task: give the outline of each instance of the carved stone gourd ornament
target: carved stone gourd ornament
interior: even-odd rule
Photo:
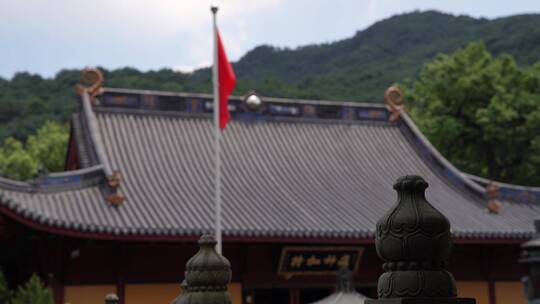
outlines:
[[[456,285],[454,277],[446,269],[452,246],[450,231],[450,224],[447,218],[431,205],[425,198],[425,190],[428,186],[427,182],[419,176],[405,176],[398,179],[394,186],[398,194],[397,203],[378,221],[376,229],[376,249],[379,256],[384,261],[383,268],[384,272],[379,278],[377,287],[379,300],[371,300],[367,303],[475,303],[473,299],[456,299]]]
[[[230,262],[224,257],[218,254],[215,249],[216,242],[213,236],[209,235],[205,235],[200,238],[199,242],[200,250],[187,262],[186,267],[185,281],[182,284],[182,295],[172,302],[175,304],[231,304],[231,299],[227,289],[231,279],[231,271]]]
[[[451,251],[450,226],[449,221],[438,211],[425,200],[424,192],[428,185],[420,176],[406,176],[401,178],[394,184],[394,188],[398,193],[398,201],[395,207],[383,216],[377,223],[376,248],[379,255],[385,262],[382,267],[386,272],[379,278],[378,289],[379,297],[385,298],[402,297],[456,297],[455,281],[451,274],[445,271],[446,263]],[[400,285],[399,289],[394,287]]]

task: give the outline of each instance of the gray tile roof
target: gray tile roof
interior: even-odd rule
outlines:
[[[533,233],[533,219],[540,214],[540,202],[518,203],[504,200],[500,214],[489,214],[486,210],[481,188],[458,172],[435,152],[405,115],[398,123],[389,123],[386,119],[326,120],[318,118],[269,116],[247,119],[237,113],[223,134],[223,227],[225,236],[234,237],[361,238],[373,238],[376,221],[397,201],[392,186],[397,177],[408,174],[420,174],[430,183],[426,198],[450,219],[454,233],[458,238],[485,239],[529,238]],[[91,184],[84,187],[68,187],[54,191],[26,191],[0,183],[0,204],[15,214],[49,226],[81,231],[122,235],[168,236],[172,237],[193,236],[212,231],[213,213],[213,127],[209,113],[183,113],[101,106],[94,107],[99,140],[110,168],[121,172],[122,180],[120,190],[127,200],[117,208],[106,203],[99,185]],[[82,155],[82,159],[90,165],[96,165],[96,156]],[[78,125],[79,136],[89,130]],[[91,153],[91,148],[78,149],[80,153]],[[84,146],[88,141],[79,138],[79,144]],[[373,105],[374,110],[385,109]]]

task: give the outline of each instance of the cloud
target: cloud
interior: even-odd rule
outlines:
[[[157,49],[168,48],[169,57],[178,59],[162,58],[169,64],[164,65],[181,67],[188,70],[200,67],[199,64],[208,63],[212,53],[212,16],[210,12],[211,0],[104,0],[84,1],[62,0],[0,0],[0,40],[14,42],[4,51],[0,50],[0,55],[19,53],[17,49],[26,48],[30,45],[40,44],[50,50],[52,45],[61,45],[74,50],[71,54],[83,53],[83,49],[91,50],[95,48],[94,54],[85,54],[80,65],[116,60],[117,64],[125,65],[125,59],[131,54],[141,56],[133,63],[142,65],[149,60],[146,56],[167,56],[162,52],[152,53],[138,48]],[[220,7],[218,22],[230,59],[235,60],[246,51],[244,45],[249,39],[249,20],[254,17],[263,15],[267,10],[278,7],[282,0],[222,0],[216,2]],[[99,56],[108,56],[107,60],[99,60]],[[96,48],[109,48],[108,52]],[[56,55],[51,53],[48,57]],[[76,61],[74,57],[71,62]]]
[[[84,1],[62,0],[49,1],[37,0],[2,0],[2,10],[0,10],[0,24],[8,26],[2,28],[24,28],[30,30],[57,30],[58,34],[87,32],[96,29],[107,29],[107,33],[120,33],[126,35],[135,35],[170,36],[179,32],[196,30],[211,23],[210,1],[206,0],[104,0]],[[266,9],[278,5],[281,0],[259,0],[255,1],[243,0],[222,0],[219,16],[225,22],[244,17],[249,18],[249,13],[261,13]]]
[[[109,68],[133,66],[143,70],[173,67],[189,70],[212,61],[212,35],[210,6],[213,0],[95,0],[91,1],[69,0],[0,0],[0,57],[2,61],[0,75],[10,77],[17,71],[26,70],[50,76],[62,68],[76,68],[88,65],[99,65]],[[261,44],[268,44],[284,47],[294,47],[310,43],[319,43],[346,38],[376,21],[404,11],[435,8],[456,13],[466,13],[491,17],[527,11],[538,11],[536,1],[516,2],[505,2],[494,6],[487,0],[480,0],[473,6],[467,6],[467,0],[441,1],[412,0],[408,1],[384,0],[215,0],[220,7],[218,22],[229,59],[234,61],[250,49]]]
[[[190,73],[198,69],[208,67],[212,64],[210,61],[202,61],[196,64],[188,65],[180,64],[173,67],[172,69],[175,71],[186,73]]]
[[[377,0],[368,0],[368,11],[367,9],[368,15],[368,20],[371,24],[371,22],[375,22],[377,19]]]

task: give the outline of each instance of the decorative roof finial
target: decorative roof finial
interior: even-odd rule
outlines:
[[[109,187],[108,192],[109,192],[106,196],[106,200],[111,204],[116,206],[120,205],[125,201],[125,197],[119,193],[118,189],[120,185],[121,179],[121,175],[119,171],[113,171],[112,175],[107,176],[107,184]]]
[[[253,90],[249,90],[244,98],[244,102],[249,110],[255,112],[261,110],[262,104],[262,100],[258,94]]]
[[[81,76],[80,83],[76,86],[76,90],[79,95],[86,89],[89,93],[92,104],[95,104],[95,97],[102,93],[102,85],[104,81],[104,77],[102,72],[96,68],[86,67],[88,68],[83,69]]]
[[[214,237],[210,235],[203,235],[199,241],[200,250],[186,263],[186,274],[184,283],[182,285],[182,294],[177,299],[173,301],[173,304],[231,304],[231,299],[227,289],[231,279],[231,272],[230,263],[227,259],[216,252],[215,247],[217,243]]]
[[[462,299],[456,298],[456,283],[454,277],[446,269],[452,246],[450,231],[450,224],[447,218],[431,205],[425,198],[425,190],[429,185],[421,176],[405,176],[398,179],[393,188],[398,192],[398,199],[396,204],[378,221],[376,229],[376,249],[379,257],[385,261],[383,265],[384,273],[379,277],[378,286],[378,292],[379,300],[368,300],[367,303],[376,304],[397,303],[408,303],[412,304],[421,303],[470,304],[475,303],[474,299]]]
[[[385,101],[387,105],[388,110],[391,114],[389,120],[393,122],[398,120],[401,114],[401,112],[405,110],[405,108],[402,91],[396,86],[391,86],[386,90],[384,95]]]
[[[501,207],[502,209],[502,204],[497,200],[498,196],[499,188],[493,181],[491,181],[487,184],[486,189],[486,195],[488,200],[487,204],[487,208],[488,212],[495,214],[499,214]]]
[[[211,10],[213,14],[216,14],[218,10],[218,6],[217,3],[213,2],[211,5]]]

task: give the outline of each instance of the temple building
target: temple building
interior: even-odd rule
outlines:
[[[382,270],[374,246],[375,222],[397,201],[392,186],[397,177],[409,174],[421,174],[429,184],[427,199],[451,221],[454,245],[449,268],[456,278],[459,296],[476,298],[478,304],[525,303],[520,278],[527,273],[525,266],[519,264],[520,245],[534,235],[533,220],[540,215],[540,189],[498,183],[460,172],[431,145],[404,110],[397,90],[387,93],[387,104],[286,99],[263,97],[259,108],[248,107],[242,97],[230,97],[231,121],[223,133],[222,146],[223,254],[231,261],[233,277],[229,288],[234,304],[312,303],[331,295],[335,288],[335,276],[340,266],[352,270],[355,290],[368,297],[376,297],[376,281]],[[0,178],[0,266],[12,284],[26,280],[31,273],[37,273],[53,288],[56,304],[101,304],[106,293],[116,292],[122,304],[169,303],[178,296],[186,262],[197,250],[196,240],[203,234],[213,232],[214,207],[212,95],[100,87],[102,80],[96,70],[88,70],[79,89],[81,107],[73,114],[65,173],[43,173],[31,182],[20,182]]]

